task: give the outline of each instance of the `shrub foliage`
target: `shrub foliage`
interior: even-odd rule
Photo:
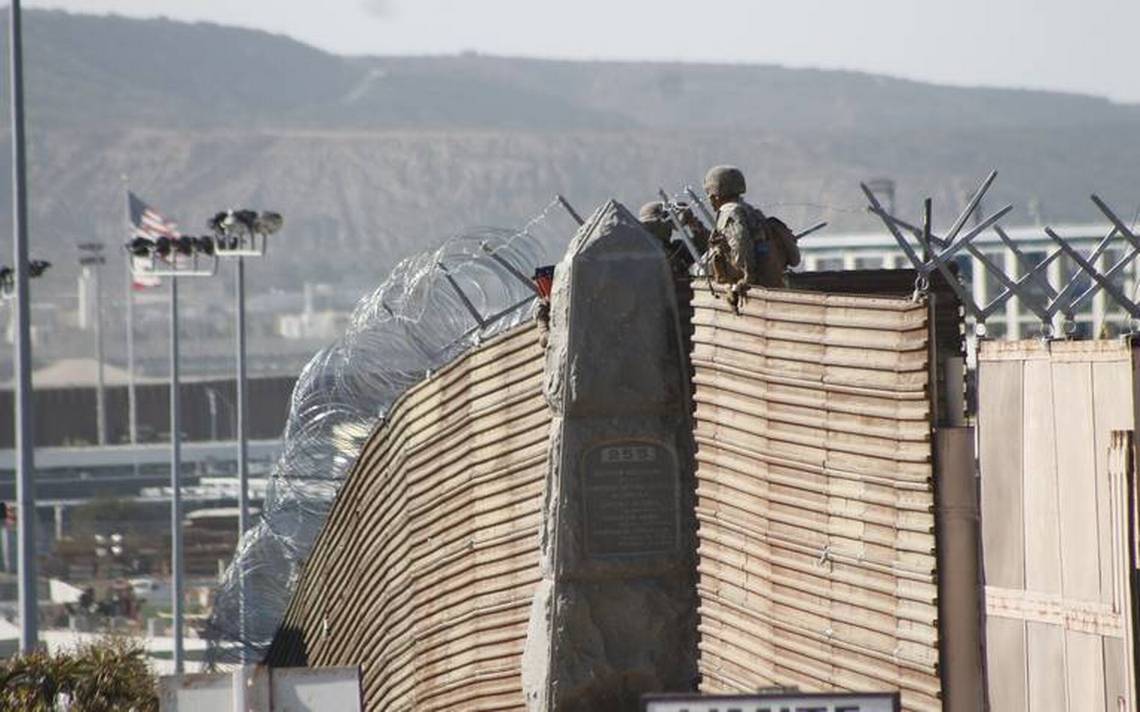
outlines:
[[[158,708],[155,677],[146,660],[144,648],[136,641],[120,637],[109,637],[96,642],[80,646],[74,650],[52,654],[40,651],[0,661],[0,709],[33,712],[155,712]]]

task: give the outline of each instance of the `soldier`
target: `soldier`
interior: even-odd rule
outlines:
[[[783,222],[775,218],[768,218],[758,209],[743,200],[746,184],[743,172],[732,166],[715,166],[707,174],[703,185],[717,214],[716,230],[710,240],[710,271],[715,282],[730,285],[728,300],[736,312],[749,286],[753,284],[768,287],[786,287],[785,272],[787,267],[798,265],[800,257],[794,236]]]
[[[661,241],[671,267],[677,276],[687,275],[694,259],[682,241],[672,239],[675,228],[666,205],[660,201],[653,201],[642,206],[639,212],[639,219],[648,232]],[[697,220],[688,207],[681,204],[673,206],[684,225],[688,227],[693,238],[694,246],[699,254],[704,254],[707,248],[709,234],[707,228]]]

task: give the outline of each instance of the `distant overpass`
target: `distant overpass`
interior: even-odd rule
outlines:
[[[142,466],[147,465],[169,465],[170,444],[161,442],[135,445],[83,446],[75,447],[38,447],[35,452],[35,470],[72,469]],[[182,442],[182,463],[234,461],[237,447],[236,440],[222,441]],[[251,440],[248,444],[249,460],[254,461],[274,460],[281,451],[282,443],[280,439],[266,440]],[[0,452],[0,473],[11,473],[15,467],[15,450],[3,448]]]
[[[169,485],[169,443],[149,443],[132,446],[126,445],[36,448],[35,457],[36,498],[42,503],[83,500],[98,496],[109,496],[129,498],[141,496],[144,488],[164,487]],[[195,487],[202,478],[236,473],[236,441],[206,441],[182,443],[182,480],[185,487]],[[282,450],[282,442],[278,439],[268,440],[253,440],[248,443],[251,476],[264,477]],[[10,449],[0,450],[0,500],[15,500],[15,452]]]

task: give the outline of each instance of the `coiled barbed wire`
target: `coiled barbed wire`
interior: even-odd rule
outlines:
[[[282,453],[272,467],[261,517],[239,540],[234,559],[222,575],[207,628],[209,666],[260,659],[268,649],[287,607],[302,565],[331,509],[335,496],[372,431],[403,392],[485,339],[529,319],[535,302],[531,285],[502,265],[500,259],[525,276],[546,262],[549,246],[566,244],[576,228],[559,210],[555,199],[520,230],[480,229],[449,239],[437,249],[404,259],[376,289],[359,301],[342,338],[317,353],[301,371],[292,394]],[[244,627],[240,593],[245,584]],[[471,314],[466,299],[480,317]]]

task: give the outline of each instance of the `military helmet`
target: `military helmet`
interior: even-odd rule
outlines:
[[[673,227],[665,203],[658,201],[653,201],[642,206],[639,212],[639,220],[648,232],[664,242],[668,242],[673,233]]]
[[[665,204],[661,201],[652,201],[642,206],[639,211],[639,220],[643,223],[668,221],[669,219]]]
[[[706,175],[704,182],[704,187],[707,194],[723,197],[732,197],[740,195],[746,192],[746,185],[745,178],[741,170],[733,166],[725,165],[719,165],[710,169]]]

